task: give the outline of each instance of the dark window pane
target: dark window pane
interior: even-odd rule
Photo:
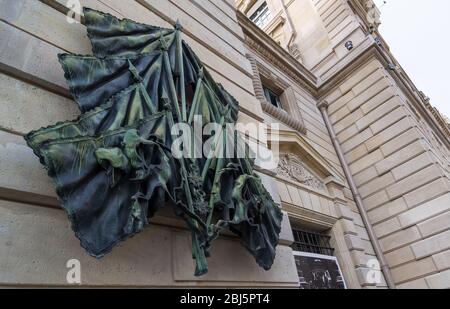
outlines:
[[[265,87],[264,86],[264,90],[265,96],[268,102],[272,104],[274,106],[278,108],[282,108],[281,103],[279,96],[276,93],[269,89]]]

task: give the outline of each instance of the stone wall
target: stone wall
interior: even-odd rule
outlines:
[[[354,178],[375,231],[388,262],[394,279],[399,288],[448,288],[450,280],[449,263],[450,236],[449,232],[450,182],[448,170],[449,153],[447,147],[437,147],[437,138],[428,124],[409,99],[379,60],[373,59],[340,83],[338,89],[328,97],[330,116]]]
[[[67,23],[65,0],[0,0],[0,11],[0,163],[0,286],[66,286],[67,261],[74,258],[81,261],[83,285],[90,286],[253,286],[273,287],[278,286],[299,286],[290,245],[292,238],[289,222],[286,218],[274,268],[268,272],[259,269],[251,257],[231,235],[225,236],[214,245],[209,275],[199,278],[193,277],[194,266],[189,247],[189,234],[183,225],[168,212],[160,215],[146,231],[122,244],[103,260],[96,260],[86,255],[71,231],[66,215],[58,207],[54,188],[37,159],[26,146],[22,136],[31,130],[60,121],[72,119],[79,113],[69,94],[57,57],[57,53],[70,52],[80,54],[91,54],[91,48],[83,24]],[[239,100],[242,107],[241,120],[245,122],[262,119],[262,110],[254,95],[250,62],[246,58],[242,31],[237,22],[233,1],[194,0],[190,1],[130,0],[84,0],[82,5],[140,22],[170,28],[178,19],[184,27],[184,38],[202,60],[214,78]]]
[[[375,233],[388,262],[396,285],[401,288],[413,287],[448,288],[450,283],[448,218],[449,218],[450,159],[448,131],[429,107],[429,103],[417,89],[391,53],[378,30],[380,12],[373,5],[373,1],[357,0],[268,0],[272,15],[283,17],[285,21],[282,25],[287,38],[292,37],[300,53],[300,58],[287,46],[282,46],[302,62],[307,69],[315,75],[317,92],[312,94],[312,101],[317,103],[328,102],[328,113],[340,144]],[[350,194],[344,189],[347,198],[340,217],[350,219],[342,222],[343,232],[356,266],[361,264],[360,281],[364,286],[364,266],[368,256],[374,255],[367,233]],[[333,164],[334,158],[327,155],[329,140],[320,133],[323,128],[320,117],[314,117],[318,110],[309,107],[308,100],[303,94],[299,106],[307,130],[306,140],[316,148],[320,154]],[[309,204],[299,198],[290,186],[278,186],[282,200],[289,205],[298,200],[298,208]],[[273,23],[280,22],[275,19],[262,29],[270,36]],[[270,68],[276,77],[285,69]],[[346,46],[351,41],[353,48]]]

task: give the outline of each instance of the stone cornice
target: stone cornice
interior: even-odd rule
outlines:
[[[335,64],[335,68],[336,67],[340,66],[340,69],[335,71],[335,72],[325,79],[318,82],[317,87],[317,97],[320,101],[331,92],[338,87],[340,83],[341,83],[353,73],[361,67],[365,65],[371,58],[376,58],[377,56],[375,49],[376,45],[373,39],[371,39],[369,44],[366,45],[364,49],[358,50],[355,49],[348,57],[342,59]]]
[[[362,22],[364,27],[367,32],[372,33],[377,30],[380,23],[380,12],[372,0],[347,0],[349,5],[357,16],[359,16]]]
[[[450,137],[450,127],[448,122],[447,121],[438,109],[429,104],[430,103],[426,104],[427,109],[431,112],[437,121],[447,132],[447,135],[449,139]]]
[[[366,30],[368,31],[369,30],[369,26],[366,19],[366,15],[367,13],[365,7],[361,1],[359,0],[348,0],[347,2],[357,16],[359,16],[361,21],[364,23],[365,29]]]

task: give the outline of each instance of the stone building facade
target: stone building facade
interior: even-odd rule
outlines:
[[[265,184],[284,213],[283,228],[274,266],[268,273],[260,269],[232,235],[225,235],[213,247],[209,274],[199,278],[193,276],[189,234],[185,226],[167,210],[159,214],[146,231],[122,244],[102,260],[96,260],[86,255],[71,231],[66,215],[60,210],[52,183],[22,138],[26,132],[52,123],[75,118],[79,113],[69,94],[56,54],[64,52],[90,55],[91,49],[81,17],[71,11],[73,0],[0,0],[0,286],[67,286],[68,261],[80,260],[82,286],[207,287],[298,287],[301,282],[295,259],[296,252],[302,250],[324,254],[323,249],[336,258],[347,288],[450,288],[450,130],[447,121],[414,85],[390,51],[378,30],[379,12],[370,0],[82,0],[81,5],[140,22],[170,28],[179,20],[184,28],[184,38],[203,62],[216,81],[221,83],[241,104],[240,123],[278,123],[280,163],[276,170],[258,170]],[[271,148],[274,141],[249,137],[264,147]],[[317,236],[316,241],[305,240],[298,235]]]

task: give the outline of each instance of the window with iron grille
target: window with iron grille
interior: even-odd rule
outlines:
[[[294,243],[292,247],[294,251],[305,252],[329,256],[333,256],[335,250],[331,247],[330,242],[331,237],[325,234],[314,232],[295,229],[293,231],[294,239]]]

